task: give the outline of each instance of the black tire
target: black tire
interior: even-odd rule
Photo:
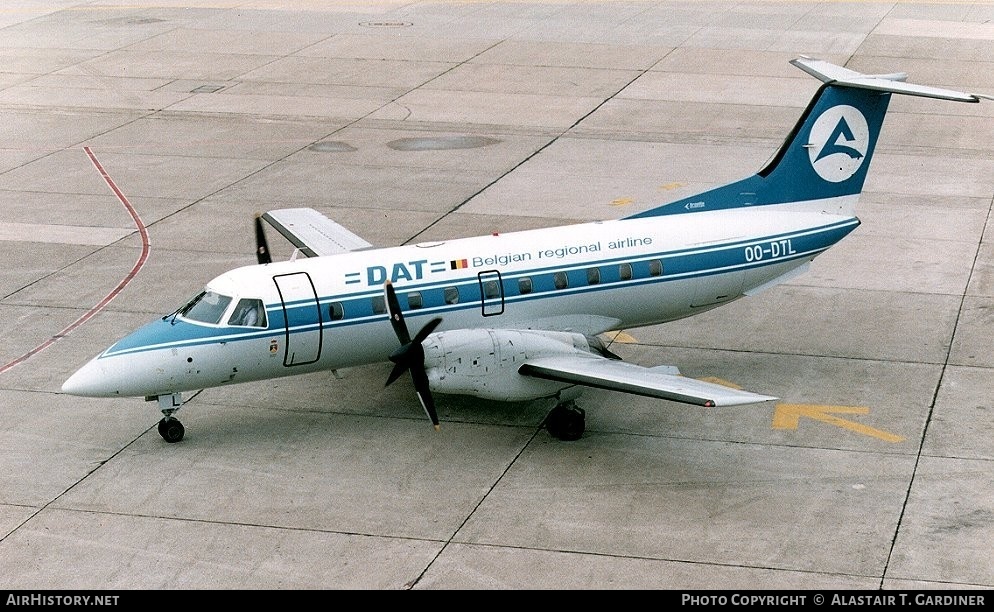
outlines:
[[[545,422],[546,428],[553,437],[565,441],[575,441],[581,437],[585,429],[585,411],[571,404],[558,404],[548,415]]]
[[[185,430],[181,422],[173,418],[168,419],[164,418],[158,423],[158,431],[161,437],[168,443],[176,443],[182,440],[185,434]]]

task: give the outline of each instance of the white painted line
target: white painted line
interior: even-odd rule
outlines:
[[[103,246],[111,244],[136,232],[135,228],[124,228],[90,227],[0,222],[0,241],[15,241],[83,245]]]

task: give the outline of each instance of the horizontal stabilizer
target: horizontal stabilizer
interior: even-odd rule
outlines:
[[[855,205],[861,192],[892,94],[901,94],[952,101],[975,103],[990,96],[907,83],[905,73],[867,75],[822,60],[806,57],[791,60],[791,64],[823,82],[783,144],[766,165],[754,175],[630,215],[628,219],[739,209],[755,209],[762,206],[789,205],[796,209],[837,214],[855,218]]]
[[[674,368],[665,366],[649,368],[621,361],[596,357],[564,355],[531,359],[518,370],[522,375],[657,398],[702,406],[729,406],[759,403],[778,399],[678,375]]]
[[[316,210],[309,208],[295,208],[274,210],[263,214],[262,218],[268,222],[307,257],[332,255],[371,248],[373,245],[336,222]]]
[[[929,86],[910,84],[903,82],[908,76],[904,73],[884,75],[867,75],[820,60],[804,57],[792,60],[790,63],[825,83],[842,86],[947,100],[976,103],[982,96]]]

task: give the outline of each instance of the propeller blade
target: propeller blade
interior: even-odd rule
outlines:
[[[272,263],[272,260],[261,217],[260,215],[255,215],[256,248],[257,260],[259,264],[267,264]]]
[[[386,299],[386,303],[392,326],[402,345],[402,346],[411,343],[411,338],[402,313],[396,293],[391,282],[387,280],[384,287]]]
[[[386,382],[385,387],[390,385],[403,375],[408,368],[407,364],[404,362],[398,362],[393,369]]]
[[[389,358],[395,365],[384,386],[388,386],[397,380],[406,371],[411,368],[416,358],[411,354],[416,351],[415,346],[409,343],[400,347],[391,354]],[[423,364],[423,349],[420,356]]]
[[[442,318],[436,317],[427,323],[416,335],[412,343],[419,345],[433,332],[442,321]]]
[[[424,362],[425,356],[423,342],[443,320],[437,317],[428,322],[412,339],[403,316],[395,290],[389,279],[384,285],[385,299],[392,326],[401,344],[388,358],[395,364],[384,386],[389,386],[407,371],[411,372],[416,392],[423,409],[437,432],[440,428],[439,421]]]
[[[412,374],[418,397],[426,414],[432,422],[435,430],[439,432],[440,428],[439,421],[435,407],[433,397],[429,388],[429,383],[426,371],[422,366],[421,368],[412,369]]]

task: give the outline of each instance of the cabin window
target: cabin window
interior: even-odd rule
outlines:
[[[212,291],[204,291],[191,300],[178,311],[178,315],[189,320],[211,324],[218,324],[231,301],[231,297],[219,294]]]
[[[483,294],[485,299],[497,299],[501,297],[500,287],[497,281],[493,280],[483,281]]]
[[[411,292],[407,294],[408,305],[410,309],[419,309],[423,307],[423,300],[421,292]]]
[[[335,321],[340,320],[344,318],[344,308],[342,304],[338,302],[333,302],[329,304],[329,314],[330,320]]]
[[[596,268],[588,268],[586,272],[587,276],[587,281],[588,285],[595,285],[600,283],[601,277],[600,273],[600,269],[595,267]]]
[[[520,294],[527,294],[531,293],[533,289],[533,285],[532,281],[530,277],[523,277],[518,280],[518,288]]]
[[[568,277],[565,272],[556,272],[554,275],[554,285],[556,289],[564,289],[569,286]]]
[[[260,299],[248,298],[242,298],[237,304],[228,321],[229,325],[267,328],[266,315],[266,311],[263,303]]]
[[[630,263],[624,263],[619,265],[619,269],[618,271],[620,280],[624,281],[632,279],[633,275],[632,267]]]
[[[381,295],[376,295],[371,298],[371,303],[373,314],[378,315],[387,313],[385,297]]]
[[[457,287],[446,287],[443,292],[445,304],[457,304],[459,301],[459,293]]]
[[[650,276],[661,276],[663,273],[663,264],[661,260],[655,259],[649,261],[649,272]]]

